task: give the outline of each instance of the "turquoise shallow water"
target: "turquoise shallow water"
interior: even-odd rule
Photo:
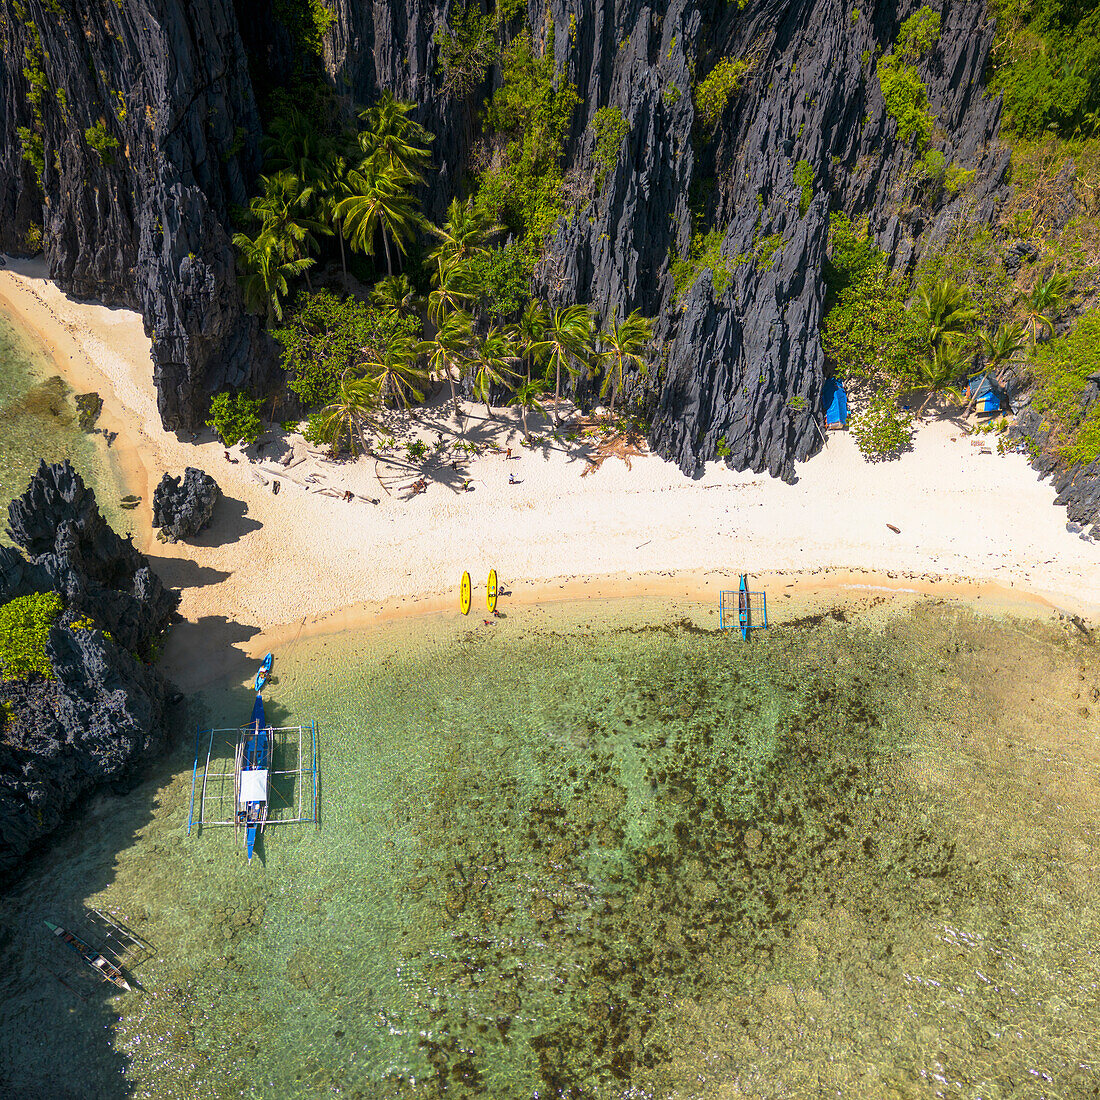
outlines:
[[[1100,890],[1096,878],[1100,664],[1094,647],[1056,627],[988,619],[942,605],[876,606],[846,622],[830,617],[760,632],[748,646],[712,632],[709,608],[676,622],[648,603],[591,603],[515,611],[490,632],[432,616],[342,636],[302,640],[278,655],[268,711],[277,722],[318,719],[322,824],[269,827],[249,868],[230,829],[185,837],[193,751],[190,735],[158,775],[124,797],[104,794],[4,900],[0,913],[0,1071],[20,1095],[456,1097],[1084,1097],[1100,1086]],[[155,956],[134,969],[144,992],[109,996],[44,939],[37,920],[74,917],[85,902],[112,910],[155,945]],[[245,718],[251,705],[244,671],[194,702],[186,722]]]
[[[52,462],[70,460],[95,491],[103,513],[116,529],[126,531],[127,513],[118,508],[121,481],[112,457],[102,437],[88,435],[79,428],[72,391],[56,372],[50,357],[13,318],[0,311],[0,502],[5,503],[25,491],[28,481],[42,459]],[[3,526],[0,522],[0,542],[9,543]]]

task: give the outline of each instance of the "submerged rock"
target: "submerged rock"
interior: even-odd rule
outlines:
[[[161,528],[169,541],[173,542],[195,535],[205,528],[209,522],[221,493],[217,483],[211,475],[192,467],[187,467],[182,479],[165,474],[153,493],[153,526]]]

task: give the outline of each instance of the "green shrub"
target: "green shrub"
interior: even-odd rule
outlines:
[[[801,189],[799,205],[800,216],[805,216],[813,197],[814,170],[812,165],[807,160],[799,160],[795,166],[793,173],[794,184]]]
[[[913,62],[919,60],[928,53],[939,39],[941,31],[941,15],[929,7],[922,7],[902,23],[895,44],[895,51],[907,61]]]
[[[36,255],[42,251],[43,243],[43,231],[42,226],[36,223],[30,223],[24,237],[24,247],[26,251],[32,255]]]
[[[341,377],[350,368],[355,368],[360,361],[363,347],[373,346],[383,353],[397,335],[402,334],[415,338],[420,335],[420,323],[415,316],[379,310],[355,298],[342,298],[328,290],[299,293],[284,314],[284,326],[271,332],[283,348],[282,365],[288,376],[287,386],[311,409],[323,406],[332,400]]]
[[[897,458],[910,444],[912,437],[912,415],[899,411],[895,398],[884,388],[875,392],[867,409],[849,417],[849,430],[863,455],[870,460]]]
[[[731,267],[720,250],[725,231],[715,228],[705,234],[697,233],[693,235],[689,256],[686,260],[677,258],[671,262],[670,269],[673,276],[676,298],[680,299],[695,283],[704,270],[710,270],[715,295],[721,295],[727,288],[732,276]]]
[[[118,140],[107,131],[105,119],[101,118],[95,125],[87,128],[84,132],[85,141],[98,155],[103,166],[108,166],[114,162],[114,152],[119,146]]]
[[[662,93],[662,99],[667,107],[672,107],[679,101],[682,95],[681,90],[676,83],[670,82],[665,88]]]
[[[963,190],[971,183],[976,173],[974,169],[967,170],[952,162],[946,169],[943,184],[945,189],[950,195],[954,195]]]
[[[22,159],[34,166],[37,181],[41,188],[42,180],[45,166],[43,137],[27,127],[18,127],[17,132],[20,142]]]
[[[438,74],[442,77],[442,91],[463,99],[487,78],[489,68],[499,57],[497,38],[497,19],[495,14],[482,12],[479,3],[471,2],[464,8],[452,8],[449,20],[436,30],[434,40],[439,52]]]
[[[1083,396],[1091,376],[1100,373],[1100,308],[1084,315],[1069,332],[1038,346],[1034,354],[1032,370],[1037,384],[1031,405],[1050,421],[1055,429],[1053,435],[1058,451],[1066,461],[1088,463],[1100,456],[1100,401],[1094,401],[1088,409],[1083,408]]]
[[[502,83],[485,109],[485,128],[508,136],[503,165],[483,171],[476,198],[477,204],[494,221],[503,222],[517,237],[526,238],[533,251],[539,252],[545,239],[563,212],[561,164],[565,141],[579,97],[574,86],[564,79],[556,79],[552,28],[541,56],[533,48],[529,31],[524,31],[505,49],[501,57]]]
[[[785,242],[782,233],[776,233],[758,240],[753,251],[753,256],[758,266],[762,268],[766,267],[770,264],[777,252],[781,250]]]
[[[905,303],[905,287],[889,277],[885,255],[870,239],[865,223],[855,228],[845,214],[837,212],[830,217],[829,255],[823,267],[827,291],[822,330],[822,346],[834,372],[843,379],[898,386],[911,377],[914,363],[921,350],[920,331]]]
[[[70,629],[75,630],[83,630],[87,631],[100,629],[92,618],[85,616],[75,620],[69,624]],[[101,635],[108,640],[113,640],[111,632],[103,630]]]
[[[224,445],[228,447],[242,441],[248,444],[254,443],[261,433],[262,426],[258,415],[262,400],[249,398],[244,392],[231,393],[227,391],[217,394],[212,398],[210,406],[210,418],[206,422],[207,426],[213,427]]]
[[[896,121],[898,138],[903,142],[915,138],[918,148],[926,145],[931,135],[935,119],[927,109],[927,88],[921,80],[914,63],[919,60],[933,47],[940,34],[940,14],[928,8],[922,8],[902,23],[893,51],[880,59],[877,67],[880,87],[887,111]]]
[[[427,457],[427,447],[423,440],[418,439],[411,442],[406,445],[406,452],[410,460],[414,462],[421,462]]]
[[[0,732],[6,731],[14,724],[16,716],[14,706],[10,700],[5,699],[0,701]]]
[[[45,649],[50,627],[55,623],[63,608],[62,600],[55,591],[19,597],[0,607],[0,677],[7,680],[24,680],[32,674],[53,680],[53,673]]]
[[[490,249],[471,258],[468,264],[471,285],[479,290],[478,309],[496,321],[517,316],[530,296],[530,283],[540,253],[529,240],[509,242],[506,246]]]
[[[593,159],[596,166],[596,175],[597,185],[601,187],[608,172],[616,167],[621,152],[623,140],[630,131],[630,126],[619,108],[609,106],[597,110],[592,125],[596,140],[596,144]]]
[[[925,146],[931,136],[935,120],[927,108],[927,90],[915,67],[903,63],[898,54],[888,54],[878,61],[878,74],[881,91],[887,112],[897,122],[897,138],[904,142],[916,138],[917,147]]]
[[[287,31],[298,50],[319,59],[323,57],[323,37],[337,17],[336,13],[329,10],[321,0],[272,0],[272,13]]]
[[[721,58],[705,78],[694,86],[693,99],[702,125],[708,129],[713,129],[717,124],[730,100],[739,90],[742,79],[751,67],[750,61]]]

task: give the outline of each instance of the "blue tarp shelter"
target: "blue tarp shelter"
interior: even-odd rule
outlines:
[[[846,392],[841,382],[833,377],[825,381],[822,398],[825,409],[826,421],[828,429],[846,429],[848,414],[848,404]]]
[[[967,392],[968,397],[975,402],[976,411],[980,413],[993,413],[1000,410],[1000,400],[994,389],[992,378],[986,373],[972,378],[968,383]]]

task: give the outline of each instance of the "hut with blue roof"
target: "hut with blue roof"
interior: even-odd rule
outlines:
[[[972,377],[968,383],[967,390],[967,397],[973,402],[978,413],[997,413],[1001,407],[1000,399],[995,389],[992,376],[988,372]]]

